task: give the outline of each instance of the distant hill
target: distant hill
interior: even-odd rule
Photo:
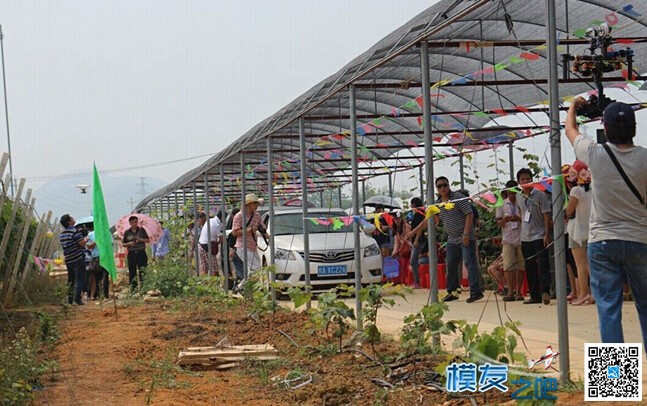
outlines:
[[[36,211],[41,215],[49,210],[53,210],[53,217],[59,217],[67,212],[77,219],[91,215],[92,205],[92,187],[88,188],[86,194],[82,194],[75,185],[82,184],[92,184],[91,176],[84,174],[75,177],[71,176],[64,179],[48,181],[39,188],[34,188],[33,195],[36,199]],[[109,220],[112,225],[122,216],[127,214],[147,195],[167,185],[168,182],[156,178],[144,177],[145,186],[143,187],[146,195],[142,196],[142,177],[132,176],[116,176],[106,175],[100,177]],[[28,183],[26,187],[32,187]]]

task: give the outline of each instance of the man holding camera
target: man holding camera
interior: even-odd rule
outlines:
[[[604,109],[603,116],[604,134],[609,141],[601,145],[579,133],[576,117],[578,109],[587,105],[587,100],[577,96],[570,105],[566,123],[566,135],[574,147],[577,158],[587,164],[592,174],[591,179],[592,203],[587,251],[590,265],[590,281],[598,312],[601,340],[605,343],[624,343],[622,324],[623,281],[628,280],[633,294],[642,330],[643,343],[647,344],[647,211],[644,201],[647,190],[647,149],[633,145],[636,127],[635,114],[630,106],[623,103],[613,102]]]
[[[258,231],[267,238],[270,238],[262,223],[260,214],[257,211],[259,204],[259,199],[255,193],[246,194],[245,201],[245,227],[243,227],[243,212],[241,211],[235,215],[233,221],[232,232],[237,239],[235,244],[236,254],[243,262],[246,254],[248,269],[244,276],[246,278],[250,272],[255,271],[261,268],[261,261],[257,251],[257,243],[256,236]],[[244,243],[243,234],[247,232],[246,245]]]
[[[130,229],[126,230],[122,241],[124,247],[128,248],[128,264],[130,285],[132,290],[136,289],[143,278],[143,274],[146,267],[148,259],[145,249],[145,244],[149,242],[149,237],[145,229],[138,226],[138,217],[133,215],[129,219]]]

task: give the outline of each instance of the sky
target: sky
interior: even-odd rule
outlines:
[[[90,183],[93,161],[103,176],[120,175],[160,180],[166,185],[197,166],[274,113],[427,8],[436,1],[410,0],[398,3],[382,0],[297,0],[123,1],[62,1],[0,0],[0,22],[3,31],[10,134],[14,176],[25,179],[41,206],[55,203],[58,208],[68,204],[73,212],[88,205],[73,184]],[[548,166],[550,159],[546,136],[518,143],[541,158],[541,166]],[[488,167],[494,159],[493,151],[478,152],[472,166],[478,169],[483,182],[497,175]],[[39,190],[47,181],[65,179],[71,173],[82,173],[61,188],[62,196]],[[446,160],[436,163],[435,173],[457,179],[459,167]],[[417,172],[395,174],[394,183],[407,189],[417,184]],[[0,103],[0,151],[7,151],[4,103]],[[139,201],[143,194],[106,197],[131,207],[133,198]],[[574,160],[570,147],[562,137],[564,162]],[[387,185],[386,176],[369,181],[375,188]],[[517,152],[516,169],[525,164]],[[646,145],[643,135],[636,143]]]
[[[10,140],[14,175],[25,179],[39,200],[38,190],[47,180],[58,179],[69,173],[86,173],[89,184],[94,161],[100,172],[157,178],[170,183],[234,141],[259,122],[271,115],[431,5],[435,1],[410,0],[398,3],[382,0],[297,0],[125,1],[16,1],[0,0],[0,22],[3,30]],[[8,151],[3,102],[0,129],[0,151]],[[69,194],[78,193],[71,181]]]

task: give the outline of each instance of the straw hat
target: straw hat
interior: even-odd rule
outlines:
[[[245,196],[245,204],[256,203],[260,202],[259,201],[259,199],[257,195],[253,193],[250,193]]]

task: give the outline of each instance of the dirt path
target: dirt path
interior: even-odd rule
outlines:
[[[316,405],[451,405],[470,404],[466,398],[451,398],[423,387],[423,379],[441,360],[431,357],[417,364],[412,378],[388,391],[370,382],[372,377],[387,380],[385,368],[356,353],[335,354],[319,352],[323,345],[307,329],[307,315],[283,311],[259,320],[248,317],[244,306],[236,306],[226,309],[204,306],[197,300],[181,305],[163,302],[119,308],[119,321],[115,321],[113,309],[92,304],[72,309],[69,319],[59,323],[63,336],[54,354],[60,365],[60,372],[45,377],[45,389],[41,391],[35,404],[63,406],[104,405],[135,406],[148,405]],[[180,369],[175,363],[179,349],[191,346],[213,346],[226,336],[232,344],[272,344],[281,354],[280,360],[264,364],[244,362],[239,368],[225,371],[193,371]],[[294,391],[273,383],[273,377],[284,377],[289,371],[299,371],[313,376],[313,383]],[[514,404],[509,393],[488,393],[488,402]],[[397,342],[387,340],[376,347],[381,354],[395,354],[398,350]],[[560,394],[560,404],[581,404],[582,395]],[[295,348],[277,329],[287,332],[301,347]],[[479,405],[484,403],[483,395],[475,396]],[[373,354],[369,348],[363,347],[365,352]]]

